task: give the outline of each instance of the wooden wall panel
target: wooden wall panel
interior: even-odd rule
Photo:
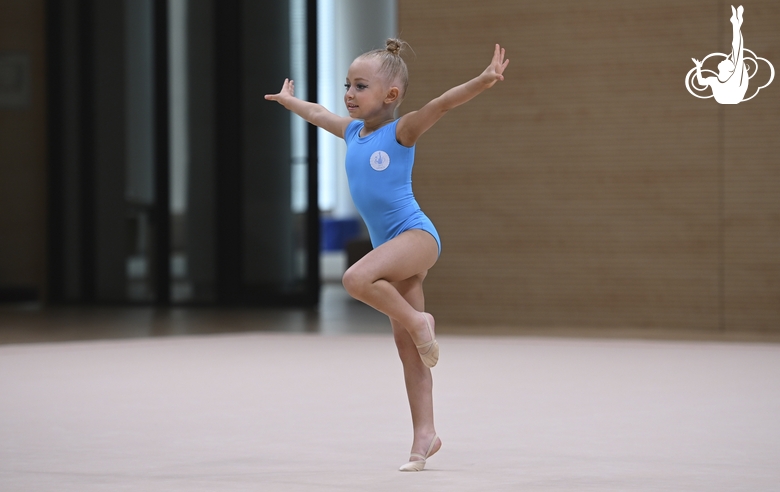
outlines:
[[[751,331],[780,331],[780,82],[777,78],[753,99],[735,106],[724,106],[724,212],[725,216],[724,249],[725,326],[728,330]],[[766,1],[746,6],[743,34],[745,46],[773,63],[776,71],[780,68],[780,3]],[[755,77],[751,81],[751,86],[760,86],[768,82],[769,70],[762,62]]]
[[[724,152],[735,144],[723,140],[724,109],[712,100],[695,99],[684,88],[684,76],[693,65],[691,60],[725,48],[730,42],[722,34],[730,13],[715,2],[515,1],[399,0],[399,30],[416,52],[408,58],[411,83],[401,112],[416,109],[448,88],[480,73],[489,62],[494,42],[505,46],[511,61],[504,82],[443,118],[418,144],[414,180],[417,199],[439,229],[443,243],[442,257],[426,281],[427,306],[443,323],[480,326],[672,328],[719,331],[733,318],[749,329],[758,326],[736,310],[738,295],[755,295],[726,282],[748,281],[756,260],[741,268],[725,268],[724,261],[737,262],[738,246],[727,241],[725,196],[737,198],[737,190],[726,183]],[[777,213],[766,210],[757,228],[774,227],[762,247],[763,282],[761,326],[773,323],[778,280]],[[757,176],[777,171],[776,159],[768,163],[766,154],[776,146],[756,142],[751,167]],[[765,106],[767,99],[740,104],[763,116],[767,134],[780,134],[776,111]],[[747,10],[745,31],[764,30],[768,55],[778,46],[778,30],[752,21]],[[764,182],[763,207],[780,193],[778,186]]]

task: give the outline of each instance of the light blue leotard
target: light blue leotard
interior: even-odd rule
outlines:
[[[345,134],[345,140],[347,145],[346,160],[346,169],[351,196],[368,229],[373,246],[377,247],[410,229],[421,229],[431,234],[436,240],[440,255],[441,251],[441,240],[432,222],[421,210],[412,192],[412,170],[414,162],[415,147],[406,147],[397,142],[396,137],[397,120],[378,129],[365,137],[359,137],[364,125],[363,120],[355,120],[348,125]]]

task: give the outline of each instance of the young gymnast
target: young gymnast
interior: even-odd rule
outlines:
[[[501,80],[509,61],[505,59],[505,50],[496,44],[491,63],[479,76],[447,91],[421,108],[396,119],[394,114],[406,94],[408,83],[407,67],[400,54],[404,41],[388,38],[385,49],[369,51],[357,57],[348,69],[344,99],[350,118],[335,115],[320,105],[300,100],[294,96],[294,82],[286,79],[279,94],[265,95],[266,100],[276,101],[305,120],[345,140],[347,145],[346,166],[348,181],[353,200],[367,226],[374,249],[348,269],[342,279],[348,294],[389,316],[402,365],[412,417],[414,436],[409,462],[401,467],[400,471],[421,471],[428,458],[439,450],[442,444],[434,429],[431,368],[438,362],[439,350],[435,337],[433,315],[424,311],[423,281],[441,252],[440,238],[431,221],[423,214],[412,193],[411,178],[416,141],[448,111],[468,101]]]
[[[744,9],[741,5],[736,9],[731,5],[733,15],[730,19],[732,26],[732,53],[718,64],[719,73],[717,77],[702,77],[702,62],[696,59],[692,59],[696,67],[697,82],[704,88],[709,85],[712,89],[713,95],[716,101],[722,104],[737,104],[742,101],[748,88],[749,81],[748,70],[744,60],[744,41],[741,32]]]

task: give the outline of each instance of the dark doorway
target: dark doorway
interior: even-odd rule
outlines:
[[[285,0],[268,4],[249,0],[127,0],[116,2],[93,0],[52,0],[48,1],[50,88],[50,239],[50,297],[53,302],[172,304],[312,305],[319,300],[319,214],[317,208],[316,128],[296,133],[289,112],[262,99],[295,70],[308,86],[308,94],[316,94],[316,0]]]

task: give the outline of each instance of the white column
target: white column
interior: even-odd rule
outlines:
[[[348,68],[355,57],[369,50],[385,47],[386,38],[397,36],[397,0],[318,0],[318,101],[331,111],[342,116],[348,116],[343,100],[344,84]],[[318,136],[319,145],[320,209],[324,211],[332,211],[334,218],[358,217],[358,214],[350,197],[344,165],[346,147],[342,140],[320,129]]]
[[[187,212],[187,189],[189,162],[188,141],[188,102],[187,27],[187,0],[169,0],[169,72],[170,98],[169,102],[170,122],[170,208],[171,214],[180,215]]]

